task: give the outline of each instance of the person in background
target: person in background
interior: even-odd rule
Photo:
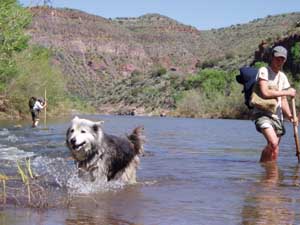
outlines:
[[[254,116],[255,124],[257,131],[263,134],[267,142],[267,144],[263,150],[261,155],[260,162],[269,162],[276,161],[278,157],[279,151],[279,145],[281,137],[285,134],[285,130],[283,122],[283,116],[285,116],[288,120],[297,124],[299,120],[293,121],[293,117],[287,100],[287,96],[295,97],[296,93],[296,89],[290,88],[290,84],[285,74],[281,70],[287,58],[287,50],[281,46],[277,46],[272,49],[272,54],[271,61],[268,67],[261,67],[258,72],[257,77],[258,87],[264,99],[277,98],[277,104],[276,113],[273,113],[254,108],[253,112]]]
[[[32,126],[33,128],[38,126],[39,120],[39,115],[40,111],[46,107],[47,105],[46,101],[42,98],[39,98],[35,100],[34,105],[32,102],[31,105],[32,103],[32,108],[30,107],[31,114],[32,118]]]

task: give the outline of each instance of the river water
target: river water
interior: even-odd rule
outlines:
[[[43,191],[50,194],[43,200],[50,202],[40,207],[29,207],[25,205],[26,198],[17,202],[13,199],[8,199],[6,205],[1,205],[0,224],[5,225],[37,225],[79,224],[83,225],[114,224],[201,224],[205,225],[258,224],[300,224],[300,186],[299,169],[295,152],[295,147],[291,125],[286,123],[287,133],[282,139],[280,146],[280,156],[277,164],[265,165],[258,163],[261,151],[265,144],[263,137],[256,132],[252,122],[245,120],[224,120],[173,118],[92,115],[94,116],[81,116],[93,120],[104,120],[104,130],[108,133],[123,135],[130,132],[136,126],[143,124],[147,141],[145,145],[146,154],[141,159],[140,167],[137,173],[137,184],[129,185],[113,182],[108,184],[100,183],[85,183],[75,176],[76,170],[65,143],[65,134],[71,118],[50,121],[46,128],[31,129],[29,121],[19,126],[11,123],[1,123],[0,132],[0,173],[14,177],[17,173],[17,161],[24,169],[25,158],[30,159],[32,169],[43,181]],[[52,199],[65,199],[57,202]],[[18,187],[23,184],[15,183]]]

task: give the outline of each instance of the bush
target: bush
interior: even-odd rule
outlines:
[[[259,68],[268,66],[269,65],[265,62],[258,61],[260,62],[255,62],[254,67],[259,69]]]
[[[204,93],[205,94],[207,98],[212,98],[217,93],[219,93],[225,95],[231,94],[230,93],[231,86],[235,78],[235,74],[233,73],[228,73],[222,70],[208,69],[204,69],[197,74],[195,75],[191,75],[187,77],[183,84],[186,89],[187,90],[196,89],[200,89],[202,93]]]
[[[203,116],[204,112],[203,101],[203,96],[201,96],[198,92],[194,90],[190,90],[185,92],[176,105],[176,115],[181,116],[190,117],[194,118]]]
[[[180,116],[191,117],[218,118],[222,117],[223,118],[235,118],[243,116],[247,110],[244,105],[244,101],[243,96],[241,93],[241,87],[236,83],[232,85],[231,94],[232,95],[226,96],[220,93],[215,93],[214,97],[210,99],[205,95],[207,94],[196,90],[190,90],[184,92],[181,98],[178,98],[176,105],[175,115]]]
[[[16,110],[21,114],[28,113],[29,109],[28,105],[28,101],[31,96],[43,97],[46,89],[47,91],[47,95],[48,107],[50,111],[54,111],[57,107],[64,105],[67,109],[69,105],[65,91],[65,83],[62,75],[60,71],[50,65],[50,52],[46,49],[39,47],[34,47],[27,50],[20,54],[16,57],[17,67],[19,75],[9,84],[8,88],[9,98],[12,105],[11,107]]]
[[[159,67],[159,68],[155,70],[151,73],[151,77],[159,77],[167,73],[167,70],[165,68],[161,67]]]
[[[295,64],[296,64],[300,63],[300,42],[296,42],[292,48],[291,49],[292,58],[293,58]]]
[[[28,44],[29,37],[25,34],[25,30],[26,26],[30,23],[31,17],[29,13],[23,8],[19,4],[16,0],[0,0],[0,23],[1,27],[0,38],[0,92],[3,92],[5,89],[7,84],[17,75],[16,64],[14,60],[14,54],[23,50],[28,47],[27,42]]]
[[[216,59],[209,59],[211,60],[207,60],[202,63],[201,68],[204,69],[208,68],[212,68],[218,64],[218,60]]]

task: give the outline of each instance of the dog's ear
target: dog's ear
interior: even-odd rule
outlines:
[[[93,126],[93,130],[94,132],[98,132],[101,127],[101,125],[105,122],[103,121],[97,121],[99,122],[95,122]]]
[[[78,116],[75,116],[72,121],[76,121],[80,119],[79,118]]]
[[[103,120],[99,121],[94,123],[94,124],[100,127],[104,122]]]
[[[96,122],[100,125],[104,123],[104,121],[102,120],[100,121]]]

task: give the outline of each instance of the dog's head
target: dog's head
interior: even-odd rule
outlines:
[[[76,117],[71,121],[71,126],[68,128],[66,136],[66,143],[72,154],[75,160],[79,161],[83,161],[87,159],[94,154],[97,148],[96,147],[101,141],[103,136],[103,132],[101,128],[103,121],[95,122],[85,119],[83,119]]]

